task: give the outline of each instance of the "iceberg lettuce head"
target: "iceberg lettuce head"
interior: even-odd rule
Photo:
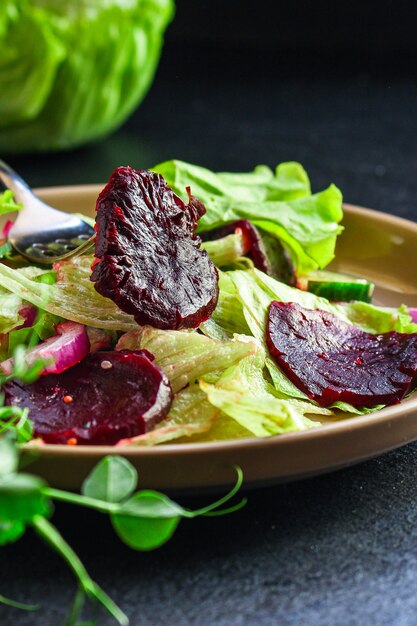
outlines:
[[[164,31],[173,16],[174,0],[2,0],[0,4],[0,150],[7,153],[40,150],[69,148],[106,135],[122,123],[144,97],[152,81],[161,51]]]

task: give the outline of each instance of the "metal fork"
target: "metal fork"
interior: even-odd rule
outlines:
[[[0,159],[0,180],[4,186],[12,191],[16,202],[22,204],[24,208],[19,211],[16,220],[8,235],[9,240],[13,248],[23,257],[38,264],[50,264],[88,252],[94,246],[95,232],[91,226],[76,216],[56,209],[46,204],[37,196],[23,179],[8,165]]]

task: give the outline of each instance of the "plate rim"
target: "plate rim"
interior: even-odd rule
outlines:
[[[184,454],[188,456],[206,454],[211,452],[228,451],[233,452],[243,449],[247,450],[258,447],[269,447],[273,441],[274,447],[291,446],[318,439],[327,439],[341,434],[364,429],[369,425],[380,426],[411,411],[417,411],[417,392],[413,397],[407,398],[402,402],[365,415],[353,415],[333,423],[324,424],[309,430],[281,434],[263,438],[254,437],[208,442],[162,444],[155,446],[96,446],[92,445],[72,446],[61,444],[45,444],[34,441],[24,445],[25,450],[39,452],[42,457],[100,457],[110,454],[121,454],[127,457],[172,457]],[[386,225],[397,225],[412,231],[417,237],[417,223],[410,220],[377,210],[343,202],[344,211],[356,215],[365,215]],[[87,193],[97,195],[105,184],[78,184],[71,185],[40,187],[35,190],[46,202],[50,196],[62,195],[66,196]]]

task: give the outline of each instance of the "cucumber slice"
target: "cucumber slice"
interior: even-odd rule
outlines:
[[[308,276],[301,277],[297,281],[297,287],[303,290],[310,292],[334,302],[340,301],[345,302],[355,300],[369,303],[371,301],[374,288],[374,284],[367,280],[349,275],[325,270],[312,271]]]

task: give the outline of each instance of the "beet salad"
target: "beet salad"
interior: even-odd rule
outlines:
[[[138,446],[270,436],[320,427],[322,423],[372,412],[401,401],[417,388],[417,311],[404,305],[395,310],[372,305],[373,283],[363,277],[337,273],[326,268],[335,256],[337,238],[342,230],[342,194],[335,185],[313,194],[307,174],[298,162],[281,163],[274,169],[259,165],[250,173],[218,173],[180,161],[167,161],[149,170],[118,166],[97,198],[95,219],[83,216],[96,227],[95,253],[74,257],[51,266],[29,264],[16,254],[7,238],[11,223],[6,215],[0,248],[0,379],[3,408],[0,426],[2,432],[12,425],[21,442],[37,441],[44,444]],[[0,216],[18,208],[7,193],[0,196]]]

